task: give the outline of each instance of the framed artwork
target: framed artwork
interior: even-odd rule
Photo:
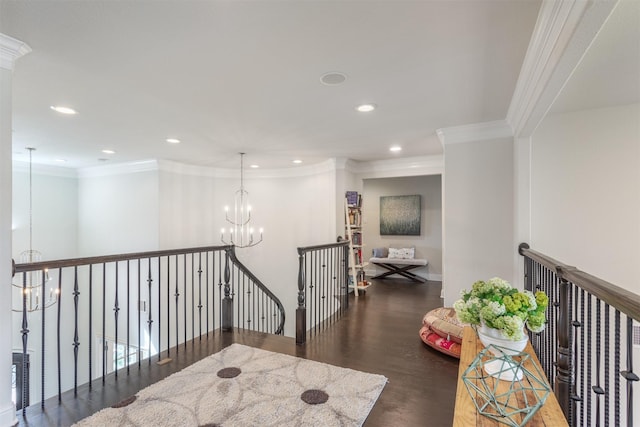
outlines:
[[[404,196],[380,196],[380,235],[407,235],[420,236],[421,214],[421,195],[406,195]]]

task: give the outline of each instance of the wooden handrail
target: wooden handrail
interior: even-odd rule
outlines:
[[[152,251],[100,256],[75,258],[60,260],[44,261],[29,263],[14,264],[13,274],[46,269],[51,269],[76,266],[124,261],[137,259],[154,258],[163,256],[174,255],[212,251],[228,250],[234,246],[231,245],[224,245],[220,246],[212,246]]]
[[[554,272],[559,278],[575,284],[586,291],[635,320],[640,322],[640,295],[635,294],[625,289],[571,266],[562,263],[548,256],[534,250],[530,249],[529,245],[522,242],[519,246],[519,254],[529,258],[539,263]]]

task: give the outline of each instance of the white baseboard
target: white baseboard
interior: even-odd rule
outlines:
[[[15,426],[18,424],[18,420],[16,416],[16,408],[13,402],[9,401],[9,402],[3,405],[0,409],[0,426],[5,427]]]

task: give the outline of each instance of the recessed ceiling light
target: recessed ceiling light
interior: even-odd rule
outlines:
[[[255,164],[253,164],[249,166],[251,167],[249,168],[255,168],[253,169],[258,168],[259,168],[259,165]]]
[[[323,74],[320,78],[321,83],[330,86],[338,85],[344,83],[347,77],[344,73],[338,72],[330,72]]]
[[[56,158],[55,161],[60,163],[64,163],[68,160],[60,158]]]
[[[363,104],[356,107],[356,110],[360,112],[370,112],[376,109],[377,106],[374,104]]]
[[[179,144],[181,141],[179,139],[173,138],[168,138],[167,137],[166,142],[173,144]]]
[[[292,161],[294,164],[301,164],[302,162],[302,160],[297,159]]]
[[[110,149],[105,149],[101,151],[103,152],[101,153],[108,154],[115,154],[115,151]]]
[[[51,109],[62,114],[71,115],[77,114],[76,110],[73,109],[69,107],[59,106],[50,106]]]
[[[397,146],[393,146],[388,149],[392,152],[398,152],[402,150],[402,147],[395,145]]]

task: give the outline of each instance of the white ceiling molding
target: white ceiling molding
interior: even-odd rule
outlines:
[[[598,32],[617,4],[617,0],[594,1],[574,0],[543,1],[517,83],[507,115],[507,120],[513,129],[516,137],[529,137],[543,118],[595,38]]]
[[[57,166],[32,163],[32,171],[34,175],[41,175],[71,178],[77,178],[78,174],[76,169]],[[12,171],[14,172],[29,173],[29,161],[13,160],[12,165]]]
[[[25,43],[2,33],[0,33],[0,68],[8,70],[13,70],[15,61],[22,56],[29,53],[32,49]]]
[[[270,178],[291,178],[315,175],[334,172],[339,169],[345,169],[364,178],[398,176],[410,176],[442,174],[444,169],[443,155],[437,155],[366,162],[356,162],[350,159],[330,159],[316,164],[279,169],[245,169],[245,177],[253,179]],[[178,174],[219,178],[238,178],[239,169],[206,167],[165,160],[146,160],[144,161],[97,166],[77,169],[77,176],[81,178],[128,174],[151,171],[160,171]]]
[[[377,178],[434,175],[444,174],[444,158],[441,154],[433,156],[422,156],[365,162],[348,161],[345,169],[357,175],[362,179]]]
[[[513,133],[511,126],[504,120],[487,122],[437,129],[436,133],[442,145],[445,145],[470,142],[512,137]]]
[[[118,175],[137,173],[159,170],[159,165],[157,160],[144,160],[134,162],[102,165],[77,169],[78,177],[81,178],[96,177]]]
[[[289,168],[277,169],[250,169],[245,168],[245,177],[254,179],[267,178],[286,178],[308,176],[336,171],[336,163],[335,159],[330,159],[323,162],[311,165],[299,166]],[[194,176],[202,176],[218,178],[239,178],[239,169],[205,167],[164,160],[159,160],[158,163],[161,171]]]

